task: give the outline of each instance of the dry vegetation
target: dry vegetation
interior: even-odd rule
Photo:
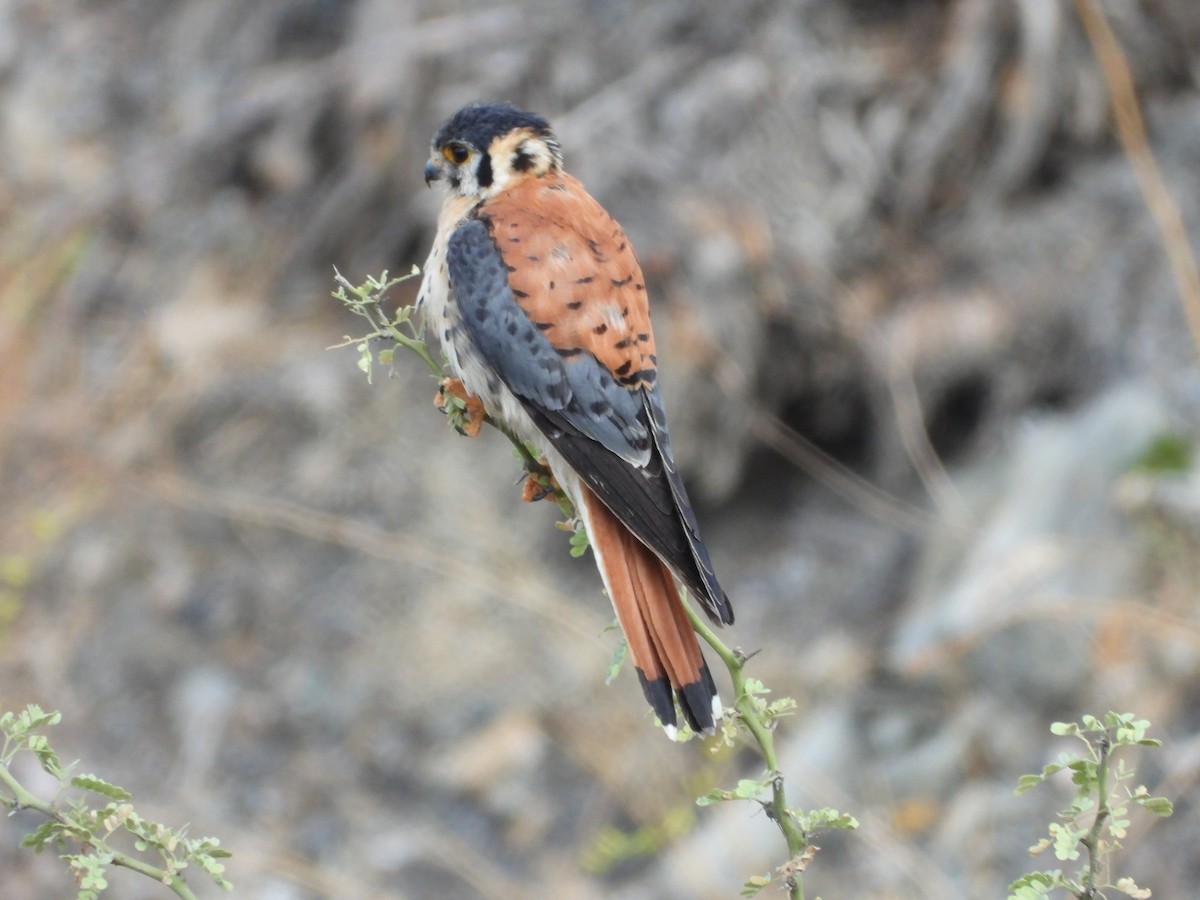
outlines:
[[[12,2],[0,7],[0,701],[63,710],[59,751],[133,790],[145,814],[192,823],[234,851],[228,875],[245,897],[724,897],[778,861],[770,826],[745,806],[696,810],[690,799],[753,763],[667,744],[648,722],[629,673],[605,688],[609,610],[591,566],[571,561],[550,510],[519,505],[512,459],[502,439],[457,440],[431,408],[432,381],[414,360],[369,387],[348,356],[322,350],[356,326],[328,297],[333,264],[352,277],[422,261],[437,204],[420,179],[430,131],[462,101],[508,98],[553,117],[572,168],[627,226],[651,280],[675,443],[739,621],[729,641],[760,653],[756,675],[801,703],[779,742],[798,803],[853,811],[864,828],[827,843],[808,877],[812,896],[890,898],[996,897],[1019,871],[1058,797],[1012,797],[1016,777],[1048,759],[1050,720],[1127,707],[1151,720],[1166,744],[1145,773],[1155,791],[1177,799],[1195,791],[1200,727],[1200,493],[1187,451],[1200,438],[1194,262],[1200,216],[1200,9],[1193,0],[808,0],[802,3],[600,2],[485,4],[360,0]],[[1129,842],[1128,867],[1160,897],[1186,896],[1199,881],[1196,811],[1185,805]],[[62,867],[14,848],[28,821],[13,817],[0,831],[5,896],[66,896]],[[161,896],[126,872],[114,896]],[[1079,18],[1103,8],[1118,43]],[[1130,468],[1166,446],[1170,465]],[[614,845],[654,852],[613,859]]]

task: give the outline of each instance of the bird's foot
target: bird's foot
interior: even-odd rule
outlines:
[[[535,468],[533,463],[529,464],[522,491],[522,501],[527,502],[534,502],[545,499],[554,499],[556,495],[561,489],[554,477],[545,457],[540,457]]]
[[[451,424],[460,434],[470,437],[475,437],[480,433],[485,417],[485,412],[481,399],[476,395],[471,394],[459,378],[444,378],[434,398],[434,405],[449,417]]]

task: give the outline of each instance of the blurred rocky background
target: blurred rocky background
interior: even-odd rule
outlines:
[[[570,167],[628,228],[649,276],[675,444],[738,621],[726,639],[757,655],[752,672],[800,705],[778,739],[796,806],[834,805],[861,819],[858,833],[827,836],[806,880],[810,897],[997,898],[1015,875],[1046,864],[1025,855],[1070,791],[1061,782],[1014,799],[1015,781],[1065,749],[1048,724],[1114,708],[1150,717],[1165,748],[1134,760],[1150,788],[1178,801],[1175,818],[1136,817],[1121,868],[1163,898],[1191,896],[1200,880],[1200,822],[1190,801],[1200,769],[1200,481],[1191,462],[1200,419],[1198,348],[1168,256],[1191,251],[1157,225],[1155,204],[1114,135],[1108,81],[1072,3],[1061,0],[915,0],[456,2],[388,0],[7,0],[0,9],[0,694],[6,709],[35,701],[66,715],[55,741],[64,757],[131,789],[142,813],[222,838],[239,897],[725,898],[784,859],[782,841],[752,803],[697,810],[694,796],[761,771],[754,755],[669,744],[651,724],[630,671],[605,687],[612,616],[591,562],[571,560],[549,504],[520,505],[516,466],[502,438],[458,439],[430,405],[434,383],[414,358],[368,386],[351,351],[324,349],[361,326],[329,298],[333,265],[354,279],[423,262],[439,200],[420,180],[430,134],[461,103],[497,97],[546,113],[557,125]],[[1192,0],[1102,0],[1129,67],[1169,202],[1200,246],[1200,7]],[[19,814],[0,825],[1,893],[12,898],[72,896],[63,864],[16,848],[37,819]],[[144,877],[114,872],[113,897],[163,897]]]

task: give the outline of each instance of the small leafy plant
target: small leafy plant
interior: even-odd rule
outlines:
[[[1080,723],[1055,722],[1050,728],[1054,735],[1077,737],[1084,749],[1060,754],[1056,762],[1046,765],[1041,773],[1021,776],[1015,793],[1022,795],[1061,771],[1069,769],[1075,789],[1071,804],[1057,815],[1058,821],[1049,825],[1049,834],[1029,849],[1035,856],[1052,847],[1057,860],[1071,863],[1085,857],[1075,875],[1065,875],[1062,869],[1029,872],[1009,886],[1009,900],[1035,900],[1062,889],[1080,900],[1106,896],[1105,890],[1114,890],[1138,900],[1151,897],[1150,890],[1139,887],[1130,876],[1113,878],[1111,871],[1112,855],[1119,849],[1131,823],[1128,817],[1131,804],[1157,816],[1168,817],[1174,812],[1170,799],[1152,796],[1144,786],[1130,787],[1136,774],[1117,753],[1125,747],[1161,747],[1160,741],[1145,736],[1150,723],[1127,714],[1109,712],[1101,719],[1085,715]]]
[[[714,789],[696,800],[700,807],[731,800],[748,800],[758,803],[767,817],[778,827],[788,847],[789,859],[772,872],[751,877],[743,886],[742,897],[753,897],[766,888],[776,883],[792,897],[803,898],[802,874],[820,849],[812,840],[821,833],[830,830],[852,830],[858,828],[858,821],[852,816],[827,807],[809,811],[793,809],[787,805],[784,776],[779,769],[773,741],[773,732],[778,720],[796,712],[796,702],[791,698],[767,699],[771,691],[759,680],[745,675],[743,670],[748,657],[739,651],[728,649],[689,607],[688,613],[693,625],[725,663],[733,681],[736,694],[734,707],[726,710],[718,739],[726,746],[733,746],[744,735],[756,743],[768,769],[757,779],[740,779],[732,790]]]
[[[162,883],[182,898],[196,898],[181,872],[194,863],[220,887],[231,891],[221,860],[230,856],[215,837],[188,838],[186,826],[176,829],[143,818],[135,811],[129,791],[91,774],[71,775],[78,763],[62,766],[44,731],[60,722],[62,715],[31,704],[18,714],[7,710],[0,717],[3,744],[0,750],[0,803],[12,812],[28,808],[42,813],[47,819],[21,841],[39,854],[49,846],[65,851],[60,856],[68,865],[78,885],[77,900],[95,900],[108,886],[107,871],[110,866],[126,867]],[[43,770],[59,782],[59,793],[50,802],[36,796],[17,780],[10,767],[15,757],[24,752],[34,753]],[[118,842],[132,844],[133,853],[119,849]]]

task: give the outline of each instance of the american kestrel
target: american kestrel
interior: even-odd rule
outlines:
[[[426,183],[441,182],[446,192],[418,301],[428,326],[435,329],[452,372],[489,415],[542,451],[554,476],[581,518],[647,700],[671,739],[678,735],[673,693],[690,727],[710,733],[723,712],[716,688],[682,604],[677,584],[686,587],[716,624],[731,624],[734,618],[729,600],[717,581],[683,483],[674,462],[657,378],[655,349],[644,277],[621,225],[564,169],[560,147],[546,119],[504,104],[474,104],[459,110],[436,134],[424,172]]]

